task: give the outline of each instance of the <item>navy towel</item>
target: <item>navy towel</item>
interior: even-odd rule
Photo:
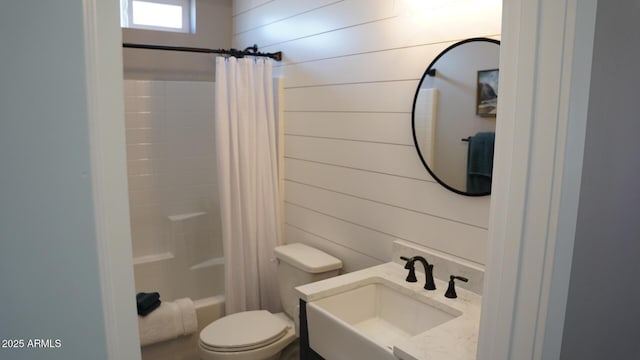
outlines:
[[[148,293],[141,292],[136,295],[137,310],[139,315],[146,315],[157,308],[160,305],[159,294],[158,292]]]
[[[142,316],[146,316],[147,315],[159,307],[161,303],[161,300],[158,299],[158,300],[151,304],[151,305],[144,309],[138,309],[138,315]]]
[[[480,132],[469,139],[467,165],[467,193],[488,193],[491,189],[495,134],[494,132]]]

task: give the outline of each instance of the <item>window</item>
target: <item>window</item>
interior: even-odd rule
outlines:
[[[195,0],[120,0],[121,6],[121,27],[166,31],[181,32],[187,33],[195,31]]]

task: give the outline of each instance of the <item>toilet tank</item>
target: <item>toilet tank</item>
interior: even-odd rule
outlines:
[[[274,250],[278,263],[277,271],[280,297],[282,306],[285,312],[293,319],[298,319],[298,296],[294,289],[295,287],[324,279],[338,275],[339,271],[342,266],[342,261],[322,251],[300,243],[293,243],[277,247]]]

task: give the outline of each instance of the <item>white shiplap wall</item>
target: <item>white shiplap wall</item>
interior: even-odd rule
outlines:
[[[454,0],[450,1],[402,0],[233,0],[233,45],[239,49],[256,43],[262,51],[284,51],[284,61],[278,65],[284,80],[285,164],[285,234],[287,242],[304,242],[322,249],[342,259],[348,272],[390,260],[392,240],[401,239],[484,265],[490,197],[465,197],[447,191],[434,181],[423,167],[414,149],[411,134],[411,112],[414,93],[423,72],[436,55],[452,43],[470,37],[484,36],[500,38],[501,0]]]

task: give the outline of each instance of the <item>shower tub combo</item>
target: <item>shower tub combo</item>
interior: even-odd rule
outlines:
[[[194,301],[199,328],[224,315],[224,261],[222,248],[216,174],[213,112],[214,86],[213,82],[125,80],[125,121],[133,256],[136,292],[159,292],[161,301],[165,302],[187,297]],[[195,333],[173,340],[142,347],[143,359],[197,359],[196,347],[199,329]]]

